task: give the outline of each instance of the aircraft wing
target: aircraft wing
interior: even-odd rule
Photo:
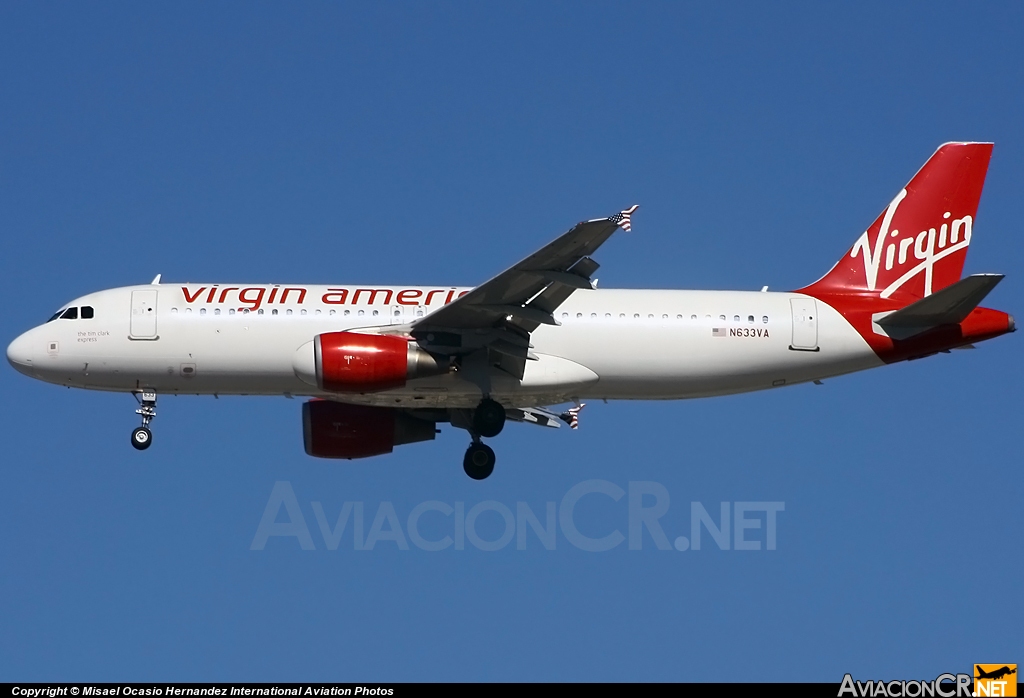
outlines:
[[[456,300],[409,325],[406,329],[428,351],[451,354],[464,354],[486,347],[501,355],[500,367],[520,378],[530,354],[529,336],[540,324],[559,325],[553,313],[576,289],[594,289],[592,275],[600,265],[590,257],[618,228],[630,229],[630,217],[639,207],[635,205],[613,216],[582,222],[543,248]]]

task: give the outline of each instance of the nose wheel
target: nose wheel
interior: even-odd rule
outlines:
[[[469,446],[464,457],[464,469],[467,475],[474,480],[482,480],[488,477],[493,472],[496,459],[494,451],[488,446],[482,442],[476,441]]]
[[[131,440],[132,446],[138,450],[145,450],[150,446],[152,439],[152,434],[149,428],[145,427],[139,427],[132,431]]]
[[[147,390],[138,393],[132,393],[140,403],[140,408],[135,411],[142,417],[142,426],[134,429],[131,435],[131,443],[134,448],[138,450],[145,450],[152,444],[152,433],[149,427],[150,422],[156,415],[156,401],[157,397],[155,391]]]

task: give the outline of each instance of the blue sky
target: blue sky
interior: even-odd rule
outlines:
[[[781,391],[689,402],[591,404],[577,433],[511,425],[494,443],[500,462],[491,479],[473,483],[460,469],[466,436],[457,429],[375,460],[321,463],[302,454],[300,403],[280,398],[182,398],[161,400],[153,449],[139,455],[127,443],[137,419],[130,396],[68,391],[0,369],[4,494],[0,517],[0,678],[6,680],[840,680],[846,671],[860,678],[929,678],[979,662],[1020,662],[1022,497],[1019,337],[1008,336],[967,351]],[[942,141],[991,139],[996,145],[965,271],[1008,274],[986,304],[1024,316],[1021,190],[1024,186],[1024,11],[1018,3],[788,4],[569,3],[263,4],[0,4],[0,281],[3,342],[45,319],[65,301],[96,289],[150,281],[270,281],[477,284],[575,224],[640,202],[633,233],[615,236],[598,254],[602,287],[781,289],[803,286],[826,271]],[[402,523],[420,502],[528,504],[537,514],[587,480],[659,483],[672,499],[663,523],[670,540],[689,531],[690,502],[701,502],[717,519],[719,502],[782,501],[775,551],[657,550],[646,532],[642,550],[581,551],[561,536],[548,551],[531,532],[526,549],[402,550],[391,540],[357,552],[347,532],[337,550],[326,549],[312,502],[332,521],[346,501],[363,502],[367,530],[382,503],[391,503]],[[282,536],[249,550],[277,481],[289,482],[316,550]],[[580,501],[575,521],[592,536],[628,528],[627,502],[593,494]],[[477,519],[481,537],[500,536],[502,518],[492,511]],[[422,530],[440,539],[447,518],[426,514]]]

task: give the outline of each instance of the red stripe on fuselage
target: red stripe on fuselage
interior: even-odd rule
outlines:
[[[877,294],[837,294],[811,293],[806,288],[803,292],[830,306],[840,313],[862,337],[880,359],[889,364],[924,356],[997,337],[1015,330],[1013,317],[1004,312],[986,308],[975,308],[962,323],[938,326],[906,339],[895,339],[875,331],[872,321],[873,314],[901,309],[906,303],[879,298]]]

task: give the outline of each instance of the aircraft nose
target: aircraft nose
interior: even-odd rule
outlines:
[[[33,357],[32,344],[29,331],[18,337],[10,343],[7,349],[7,358],[10,364],[18,371],[24,373],[28,373],[33,367]]]

